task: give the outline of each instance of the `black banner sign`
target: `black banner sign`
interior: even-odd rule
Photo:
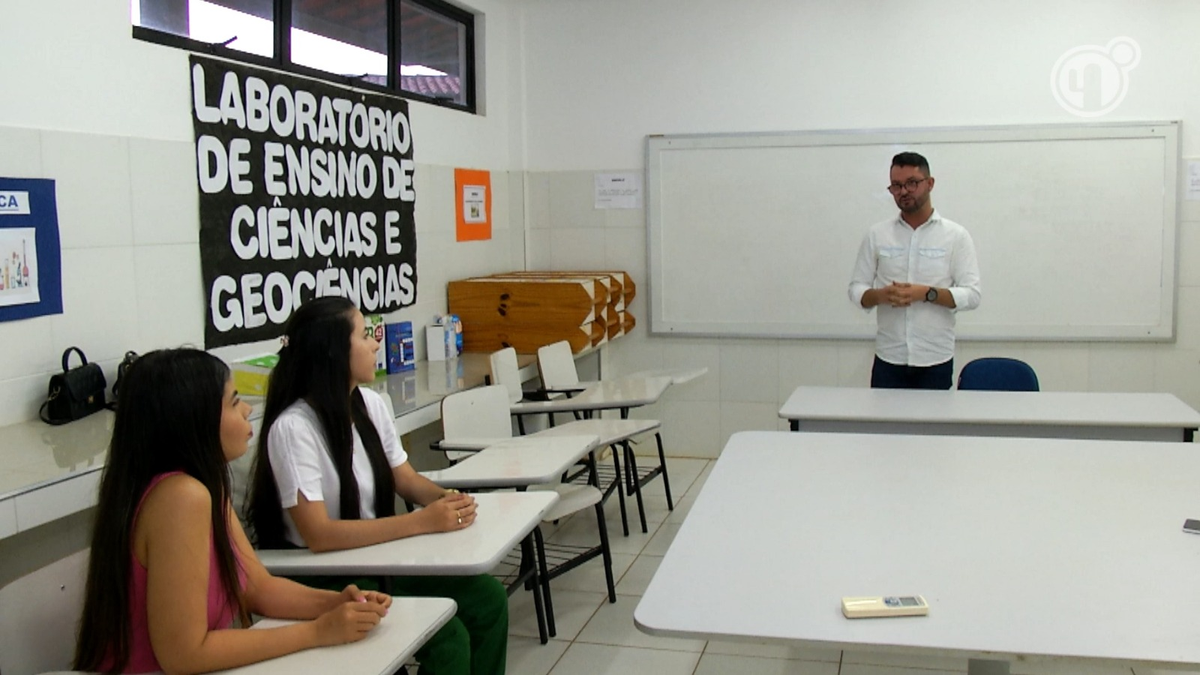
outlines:
[[[384,313],[412,305],[417,297],[412,138],[406,101],[227,62],[191,56],[190,69],[199,193],[201,266],[206,293],[205,346],[209,348],[276,337],[293,310],[311,298],[338,294],[350,298],[366,313]]]

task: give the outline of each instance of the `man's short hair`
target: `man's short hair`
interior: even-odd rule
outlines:
[[[892,162],[892,166],[909,166],[916,167],[922,171],[926,177],[931,176],[928,162],[924,156],[914,152],[901,152],[893,157]]]

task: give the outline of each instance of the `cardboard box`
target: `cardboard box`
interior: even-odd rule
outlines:
[[[415,344],[412,324],[409,320],[396,323],[390,323],[386,325],[386,346],[387,372],[391,374],[415,369]]]
[[[364,322],[367,330],[370,330],[376,341],[380,343],[381,348],[376,353],[376,375],[387,374],[387,358],[385,340],[385,326],[382,315],[373,314],[371,315],[364,315]]]
[[[278,361],[278,354],[269,354],[235,361],[230,364],[231,374],[235,389],[243,396],[265,396],[267,391],[269,376],[271,371]]]
[[[461,354],[463,346],[462,324],[455,315],[445,315],[438,318],[436,322],[426,328],[427,357],[428,361],[440,361],[456,358]]]

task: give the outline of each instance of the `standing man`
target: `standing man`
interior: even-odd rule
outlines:
[[[935,183],[926,158],[914,152],[903,152],[893,157],[888,188],[900,210],[899,216],[872,226],[862,242],[849,288],[850,300],[867,310],[877,307],[876,353],[871,378],[872,388],[904,388],[951,389],[955,343],[955,312],[976,309],[981,299],[980,278],[974,245],[969,233],[960,225],[938,215],[929,199]]]

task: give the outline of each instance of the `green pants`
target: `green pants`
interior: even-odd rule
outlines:
[[[457,603],[457,613],[415,653],[420,665],[419,675],[504,675],[506,667],[508,620],[508,601],[505,587],[492,576],[485,574],[471,577],[416,576],[390,578],[392,595],[407,597],[446,597]],[[380,578],[326,577],[305,576],[292,579],[309,586],[339,591],[349,584],[354,584],[363,590],[380,590]]]

